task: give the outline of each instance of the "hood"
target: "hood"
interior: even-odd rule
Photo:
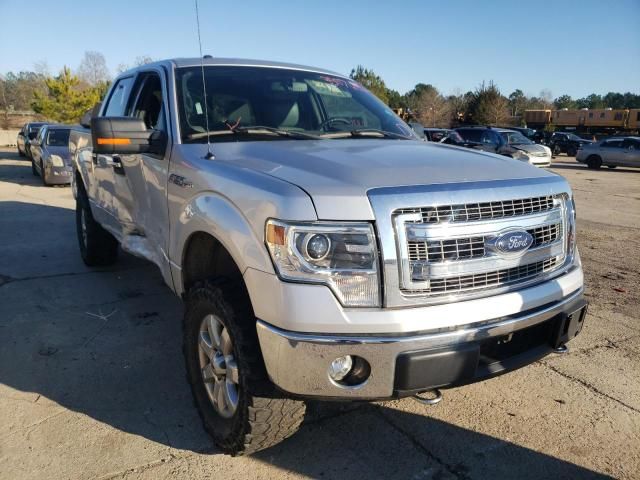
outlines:
[[[546,149],[541,145],[537,144],[512,144],[510,146],[516,149],[529,153],[542,153],[542,154],[546,153]]]
[[[228,161],[238,166],[259,171],[298,186],[309,194],[315,206],[319,218],[326,220],[361,220],[374,219],[367,196],[367,191],[374,188],[441,184],[544,177],[552,174],[507,157],[437,143],[405,140],[367,139],[342,139],[338,140],[285,140],[254,142],[218,143],[213,146],[217,161]],[[192,146],[198,148],[204,145]]]
[[[68,147],[64,146],[53,146],[47,145],[46,148],[47,153],[57,155],[61,157],[64,161],[66,166],[71,164],[70,152]]]

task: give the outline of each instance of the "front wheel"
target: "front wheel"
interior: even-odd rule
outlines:
[[[184,351],[188,376],[195,402],[205,428],[213,438],[216,445],[226,453],[233,455],[251,454],[277,444],[297,431],[303,419],[306,407],[304,402],[283,398],[269,392],[264,386],[266,374],[260,353],[255,321],[248,297],[240,293],[244,291],[241,285],[219,281],[201,283],[191,288],[187,296],[184,323]]]
[[[600,157],[596,155],[591,155],[587,160],[587,164],[588,168],[593,169],[599,169],[602,165],[602,161]]]
[[[79,189],[78,196],[76,200],[76,226],[77,234],[81,255],[85,264],[89,266],[105,266],[113,264],[117,260],[118,250],[118,243],[116,239],[99,224],[94,219],[91,212],[88,198],[84,189]]]
[[[35,166],[35,163],[32,159],[31,163],[31,167],[32,173],[35,177],[36,176],[38,175],[38,172]]]

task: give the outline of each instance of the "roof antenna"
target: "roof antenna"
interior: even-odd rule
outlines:
[[[201,62],[201,70],[203,86],[204,105],[205,119],[205,124],[207,132],[207,153],[204,158],[207,159],[215,159],[215,155],[213,153],[211,149],[210,135],[208,113],[208,109],[206,88],[204,66],[204,58],[202,52],[202,46],[200,28],[199,15],[198,4],[198,0],[194,0],[195,4],[198,37],[200,58]]]

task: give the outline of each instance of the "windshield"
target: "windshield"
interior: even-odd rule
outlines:
[[[370,134],[388,134],[382,138],[416,137],[411,129],[385,105],[358,83],[349,79],[325,74],[279,68],[217,66],[204,68],[209,131],[213,142],[220,141],[338,138],[345,138],[340,132],[351,138],[366,137]],[[202,82],[203,75],[200,67],[177,68],[176,79],[181,135],[183,143],[207,143],[207,122]],[[358,137],[349,133],[354,131],[360,131]]]
[[[70,130],[68,129],[52,129],[47,132],[47,137],[46,144],[50,146],[67,146],[69,142]]]
[[[523,145],[533,144],[533,142],[527,138],[522,134],[518,132],[501,132],[501,137],[510,145]]]

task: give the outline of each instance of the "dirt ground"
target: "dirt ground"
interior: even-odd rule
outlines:
[[[591,171],[562,155],[551,169],[568,178],[576,194],[579,242],[591,305],[584,332],[572,342],[569,355],[551,356],[520,370],[480,384],[445,391],[444,402],[428,409],[409,399],[379,404],[311,404],[302,431],[278,446],[249,458],[231,458],[216,451],[200,424],[185,377],[181,346],[181,304],[163,284],[157,268],[125,254],[114,268],[90,270],[81,263],[75,235],[74,204],[69,188],[44,187],[31,173],[30,164],[10,150],[0,150],[0,475],[1,479],[318,478],[361,479],[608,478],[640,478],[640,246],[640,170],[623,169]]]

